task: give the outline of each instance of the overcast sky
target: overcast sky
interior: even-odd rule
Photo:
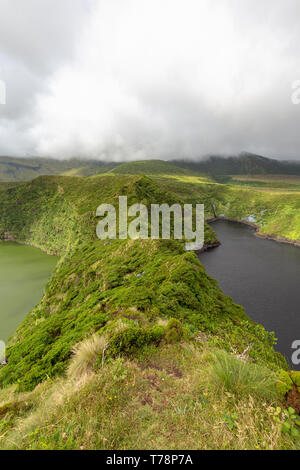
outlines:
[[[272,157],[300,159],[300,105],[292,104],[292,83],[300,79],[300,0],[0,0],[0,79],[6,82],[6,105],[0,105],[0,155],[38,155],[62,158],[74,156],[104,159],[171,158],[200,158],[208,154],[235,154],[244,150]]]

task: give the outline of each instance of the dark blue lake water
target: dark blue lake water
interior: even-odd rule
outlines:
[[[231,296],[235,302],[243,306],[248,316],[265,327],[269,331],[274,331],[278,341],[276,349],[282,353],[295,370],[300,370],[300,366],[291,364],[291,360],[293,352],[292,343],[296,340],[300,340],[300,248],[256,237],[252,228],[243,224],[226,221],[216,221],[211,224],[222,244],[221,246],[201,254],[200,259],[210,276],[217,279],[225,294]]]

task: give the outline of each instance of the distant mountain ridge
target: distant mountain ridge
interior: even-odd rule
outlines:
[[[244,175],[269,174],[300,175],[300,162],[277,160],[246,152],[242,152],[239,156],[234,156],[225,157],[219,156],[211,156],[206,159],[198,161],[188,160],[175,160],[171,162],[176,164],[178,166],[191,170],[205,173],[213,175]]]
[[[133,175],[188,175],[198,173],[198,170],[192,170],[176,165],[176,162],[172,162],[160,160],[142,160],[130,162],[107,162],[94,160],[76,159],[62,160],[38,158],[26,158],[0,157],[0,182],[29,181],[39,176],[46,175],[81,176],[87,177],[113,171],[114,174]]]
[[[146,175],[189,175],[194,174],[198,170],[192,170],[179,166],[175,160],[171,162],[162,160],[141,160],[139,161],[127,162],[117,166],[113,171],[114,174],[125,174],[129,175],[132,174],[137,175],[141,174]]]
[[[89,176],[110,171],[118,165],[118,163],[104,162],[103,161],[78,159],[60,160],[56,159],[33,157],[35,158],[18,158],[1,156],[0,159],[0,182],[29,181],[41,175],[55,175],[78,176]]]
[[[215,155],[198,161],[185,159],[177,160],[143,160],[128,162],[109,162],[85,159],[75,159],[62,160],[40,157],[28,158],[0,157],[0,182],[8,182],[29,181],[41,175],[90,176],[110,172],[117,174],[138,175],[201,175],[205,174],[213,176],[274,174],[289,175],[300,175],[300,162],[277,160],[249,153],[244,152],[239,155],[226,157]]]

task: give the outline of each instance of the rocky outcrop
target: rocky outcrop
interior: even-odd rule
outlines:
[[[196,253],[199,254],[204,252],[210,249],[215,248],[221,245],[222,244],[218,241],[219,242],[208,243],[204,243],[203,247],[199,250],[195,250]]]

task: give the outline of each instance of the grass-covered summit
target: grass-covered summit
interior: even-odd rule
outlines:
[[[195,253],[185,251],[183,241],[165,240],[115,240],[101,241],[96,238],[96,209],[100,203],[117,203],[119,195],[127,195],[129,204],[140,202],[146,204],[179,202],[175,192],[145,176],[108,175],[89,178],[40,177],[29,183],[5,184],[0,186],[0,237],[32,244],[61,257],[40,302],[27,317],[10,340],[7,348],[8,364],[0,369],[0,383],[3,388],[0,395],[0,426],[4,433],[3,446],[27,448],[181,448],[222,447],[221,436],[226,435],[226,447],[278,446],[291,448],[296,446],[291,436],[281,436],[280,428],[273,426],[271,407],[281,403],[275,388],[276,374],[287,366],[282,356],[273,350],[274,337],[249,319],[243,309],[223,294],[216,281],[208,276]],[[207,225],[205,236],[208,244],[216,241],[215,233]],[[213,429],[219,429],[209,445],[205,434]],[[185,440],[182,431],[189,429],[189,438]],[[247,418],[253,423],[247,428]]]
[[[198,173],[188,169],[186,169],[176,165],[176,162],[171,162],[160,160],[141,160],[139,161],[129,162],[121,164],[117,166],[111,171],[115,174],[132,175],[185,175],[196,174]]]

